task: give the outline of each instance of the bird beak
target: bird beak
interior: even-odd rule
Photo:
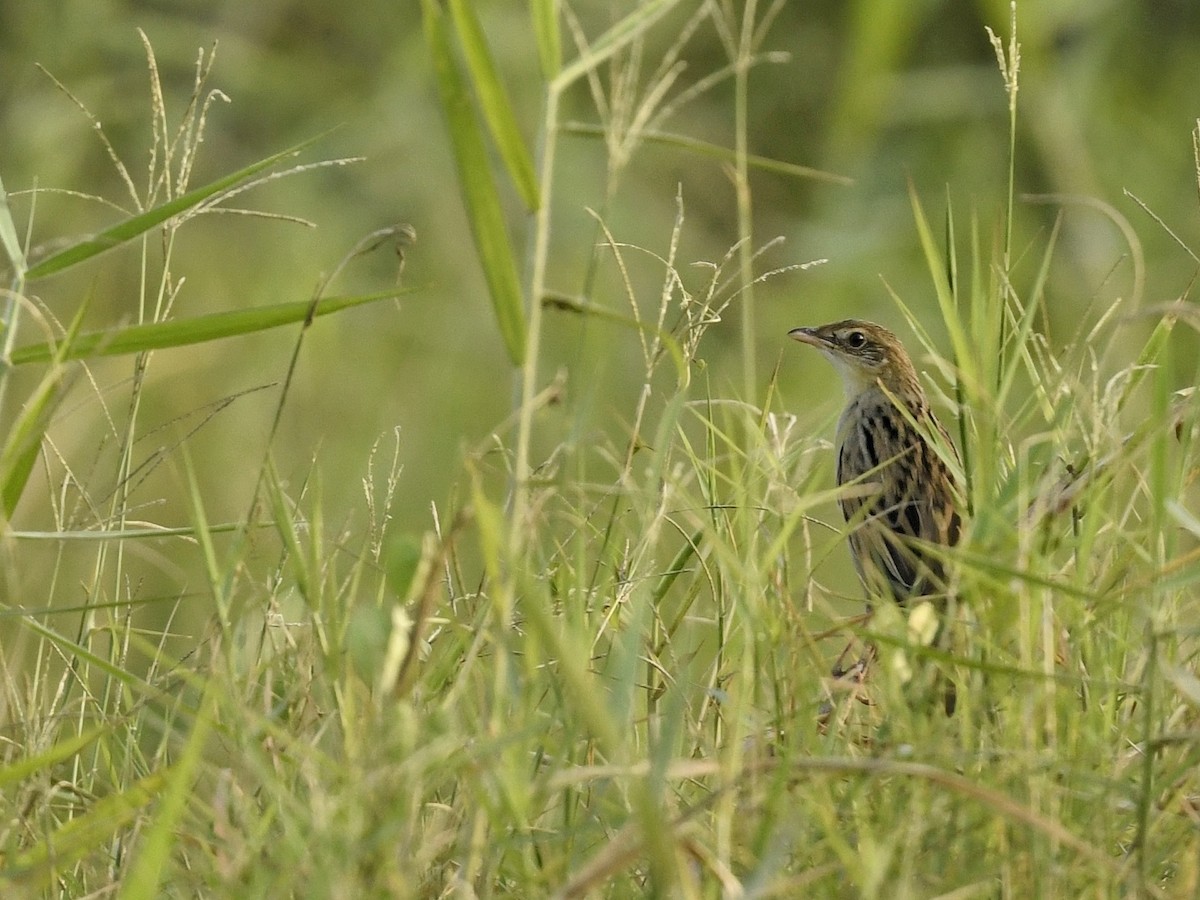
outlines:
[[[788,332],[788,336],[797,341],[819,348],[823,348],[825,344],[816,334],[814,329],[806,327],[799,327]]]

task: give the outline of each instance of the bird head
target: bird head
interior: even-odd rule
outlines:
[[[790,330],[789,337],[819,349],[833,364],[841,376],[848,396],[854,397],[877,384],[897,394],[907,393],[915,389],[920,392],[919,382],[909,357],[896,335],[884,327],[866,321],[850,319],[818,327],[803,327]]]

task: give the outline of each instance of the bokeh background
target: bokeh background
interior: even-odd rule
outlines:
[[[419,234],[402,274],[411,296],[323,319],[308,333],[276,448],[280,469],[294,487],[315,471],[329,521],[361,522],[368,457],[378,439],[389,457],[397,428],[402,472],[392,513],[405,529],[429,527],[429,505],[452,496],[466,448],[480,446],[512,409],[514,375],[498,333],[467,227],[416,2],[89,2],[0,4],[0,174],[9,193],[57,187],[100,196],[131,209],[130,199],[88,120],[35,63],[62,82],[97,117],[139,187],[144,186],[153,117],[141,27],[154,48],[172,125],[183,115],[200,50],[218,49],[210,85],[230,98],[212,106],[193,183],[202,184],[313,135],[329,132],[304,159],[364,156],[366,161],[287,178],[247,195],[244,206],[310,219],[316,226],[216,215],[189,224],[175,253],[174,273],[188,279],[175,307],[178,316],[306,298],[359,238],[382,225],[409,222]],[[711,393],[761,402],[780,358],[778,404],[811,407],[827,422],[839,405],[835,375],[815,354],[789,353],[786,330],[854,314],[903,328],[887,284],[932,327],[938,320],[906,189],[910,178],[937,223],[950,197],[964,242],[974,219],[988,248],[1002,222],[1008,179],[1008,101],[985,25],[1008,39],[1010,7],[1000,0],[839,0],[758,5],[777,12],[750,80],[749,151],[840,176],[847,182],[760,171],[752,175],[755,244],[785,238],[758,262],[762,270],[827,258],[822,267],[786,273],[756,288],[757,396],[745,397],[736,305],[702,345]],[[1146,261],[1145,307],[1188,294],[1197,263],[1135,200],[1135,196],[1192,248],[1199,246],[1192,130],[1200,113],[1200,6],[1189,0],[1039,0],[1020,6],[1021,69],[1015,178],[1018,193],[1067,194],[1107,203],[1133,226]],[[684,208],[680,261],[719,261],[738,238],[732,182],[722,163],[677,147],[642,145],[608,199],[604,144],[592,136],[563,138],[554,205],[552,289],[579,292],[598,236],[589,209],[601,210],[616,239],[666,254],[679,195]],[[213,522],[245,516],[278,392],[290,358],[297,335],[287,330],[155,355],[150,367],[139,460],[188,437]],[[1071,339],[1078,322],[1132,292],[1131,250],[1114,221],[1085,206],[1018,203],[1014,233],[1015,279],[1032,282],[1056,217],[1065,209],[1047,290],[1045,327],[1053,343]],[[566,371],[568,415],[599,436],[619,437],[642,378],[635,334],[596,325],[588,367],[575,366],[581,324],[550,313],[542,377]],[[106,419],[122,421],[121,392],[133,365],[126,359],[98,364],[65,405],[54,430],[58,450],[96,498],[113,490]],[[63,320],[87,297],[89,328],[133,318],[141,263],[135,249],[123,249],[31,289]],[[543,88],[526,5],[518,0],[479,0],[477,8],[530,145],[536,144]],[[41,194],[31,223],[33,245],[84,235],[120,218],[117,211],[81,197]],[[683,106],[664,126],[679,134],[731,147],[734,133],[733,85],[726,79]],[[169,453],[137,488],[144,519],[174,526],[188,521],[179,455]],[[718,31],[706,25],[689,39],[673,97],[728,63]],[[379,251],[350,265],[336,293],[377,290],[395,283],[396,258]],[[643,51],[642,71],[649,74],[699,3],[683,2],[655,28]],[[632,4],[578,0],[569,4],[584,31],[594,37]],[[22,501],[17,528],[51,527],[45,477]],[[147,549],[168,593],[194,563],[168,548]],[[656,304],[662,269],[644,260],[633,270],[648,309]],[[620,310],[626,303],[613,272],[597,280],[592,301]],[[597,124],[592,98],[581,88],[568,98],[567,119]],[[519,248],[530,225],[510,191],[511,232]],[[19,194],[11,201],[20,226],[30,220],[30,198]],[[212,405],[244,393],[210,418]]]

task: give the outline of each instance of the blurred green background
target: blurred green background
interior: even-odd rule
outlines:
[[[211,107],[194,183],[199,185],[316,134],[334,129],[304,160],[362,155],[366,161],[281,180],[240,198],[238,205],[307,218],[318,227],[214,215],[189,224],[175,253],[174,273],[186,277],[176,316],[305,299],[359,238],[378,227],[406,221],[418,232],[402,277],[414,295],[320,320],[308,334],[277,444],[278,467],[295,489],[315,470],[329,522],[362,522],[362,485],[371,446],[380,438],[389,457],[396,427],[403,470],[393,513],[405,530],[430,527],[429,504],[451,496],[465,448],[479,446],[512,409],[513,379],[467,229],[416,0],[338,5],[315,2],[67,2],[0,5],[0,173],[9,192],[61,187],[132,205],[90,123],[35,63],[65,84],[97,117],[140,188],[145,180],[152,113],[140,26],[156,53],[172,127],[184,113],[199,50],[219,45],[210,85],[231,99]],[[826,258],[828,264],[771,278],[756,289],[757,396],[744,398],[736,302],[702,345],[711,394],[761,402],[781,358],[778,406],[811,409],[827,422],[840,406],[834,372],[815,354],[790,353],[786,330],[854,314],[905,329],[883,281],[933,327],[934,296],[913,226],[905,179],[911,179],[936,224],[950,196],[963,241],[975,216],[986,248],[1003,218],[1008,160],[1008,103],[985,24],[1008,40],[1008,3],[935,0],[759,3],[776,14],[762,48],[772,54],[750,76],[749,151],[852,179],[851,184],[759,171],[752,178],[755,244],[786,238],[758,261],[759,271]],[[1146,260],[1145,305],[1174,300],[1189,289],[1197,263],[1124,192],[1136,196],[1193,248],[1197,246],[1197,193],[1191,133],[1200,110],[1200,6],[1189,0],[1045,0],[1020,5],[1021,70],[1016,168],[1017,192],[1071,194],[1109,204],[1133,225]],[[600,210],[616,239],[666,254],[679,193],[685,209],[680,261],[719,261],[738,238],[733,185],[721,162],[675,147],[640,145],[611,200],[605,198],[605,146],[594,136],[563,137],[553,212],[551,289],[572,295],[581,290],[598,235],[589,208]],[[216,403],[249,390],[188,438],[213,522],[245,516],[279,388],[253,390],[283,380],[296,330],[156,354],[151,363],[138,459],[149,460],[200,426]],[[543,432],[551,446],[570,422],[579,440],[619,439],[643,378],[636,335],[594,323],[584,367],[578,317],[548,311],[542,380],[565,368],[567,405]],[[1078,324],[1132,291],[1130,248],[1113,222],[1091,208],[1067,206],[1046,299],[1051,344],[1069,340]],[[113,490],[108,420],[123,421],[130,359],[98,363],[65,403],[54,431],[59,452],[95,499]],[[31,289],[63,321],[89,296],[88,328],[132,319],[138,288],[138,253],[124,248]],[[527,7],[517,0],[480,0],[477,9],[531,145],[536,145],[543,90]],[[121,216],[79,196],[39,195],[31,233],[33,245],[89,234]],[[734,136],[733,87],[726,79],[681,107],[664,128],[728,147]],[[180,456],[169,451],[134,494],[144,519],[170,525],[187,523]],[[1032,282],[1060,206],[1018,204],[1014,277]],[[668,101],[728,63],[718,30],[703,23],[688,41]],[[395,282],[396,257],[379,251],[350,265],[335,293],[378,290]],[[639,69],[647,77],[700,3],[685,1],[653,30]],[[594,38],[631,3],[570,3],[583,31]],[[18,509],[17,528],[51,527],[45,474]],[[187,580],[178,547],[147,547],[165,592]],[[663,268],[640,257],[632,272],[647,309],[656,307]],[[591,301],[620,311],[629,308],[613,269],[604,263]],[[588,125],[600,120],[583,88],[571,93],[565,118]],[[518,253],[530,225],[512,192],[505,194]],[[29,220],[29,196],[11,200],[19,226]],[[702,291],[708,273],[689,269],[692,290]],[[79,506],[75,528],[95,523]]]

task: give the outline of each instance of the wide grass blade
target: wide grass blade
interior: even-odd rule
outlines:
[[[531,14],[534,33],[538,48],[543,74],[547,81],[551,81],[561,68],[561,41],[557,18],[558,14],[558,0],[531,0]]]
[[[203,343],[223,338],[238,336],[304,321],[308,316],[319,317],[350,308],[400,296],[414,289],[399,289],[363,295],[325,298],[315,305],[309,300],[217,313],[185,319],[142,324],[79,335],[65,347],[63,359],[78,359],[99,356],[114,356]],[[51,358],[54,351],[50,344],[41,343],[24,346],[14,351],[10,362],[14,365],[44,362]]]
[[[498,324],[510,358],[515,365],[523,364],[526,347],[526,319],[517,271],[487,151],[469,94],[456,60],[442,10],[436,0],[422,0],[425,33],[432,57],[457,165],[459,186],[466,206],[475,244],[488,286]]]
[[[0,518],[10,519],[25,488],[41,448],[44,436],[62,393],[62,385],[67,373],[64,365],[77,334],[87,304],[81,304],[64,339],[49,357],[53,364],[26,401],[0,447]]]
[[[473,6],[468,0],[450,0],[449,7],[485,121],[507,170],[528,210],[535,210],[540,204],[539,192],[532,158],[521,135],[511,103],[495,65]]]

